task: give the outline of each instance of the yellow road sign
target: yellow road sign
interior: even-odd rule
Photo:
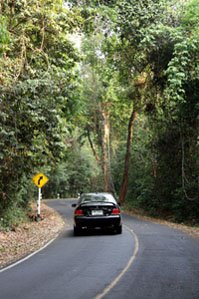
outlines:
[[[34,183],[38,188],[42,188],[48,181],[49,180],[43,173],[39,173],[35,175],[32,179]]]

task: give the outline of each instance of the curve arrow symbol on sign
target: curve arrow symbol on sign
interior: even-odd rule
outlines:
[[[38,179],[38,185],[40,185],[40,183],[43,178],[43,176],[39,176],[41,177]]]

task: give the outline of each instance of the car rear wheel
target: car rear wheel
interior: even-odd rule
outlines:
[[[82,229],[80,227],[74,226],[74,231],[73,229],[74,235],[74,236],[78,236],[82,234]]]
[[[121,225],[117,227],[116,228],[115,230],[117,234],[122,234],[122,225]]]

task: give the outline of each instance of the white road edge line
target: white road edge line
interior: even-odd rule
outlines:
[[[114,280],[104,289],[102,293],[98,294],[95,298],[96,299],[102,299],[107,293],[111,291],[111,289],[115,287],[116,285],[128,270],[134,261],[137,255],[139,248],[139,241],[137,236],[133,230],[129,228],[125,225],[126,228],[130,231],[134,238],[135,242],[135,247],[133,253],[133,254],[129,260],[126,266]]]
[[[40,248],[36,251],[35,251],[24,258],[23,258],[12,264],[2,269],[0,269],[0,273],[1,273],[14,267],[23,262],[27,260],[44,249],[52,243],[57,237],[56,235],[56,237],[52,239],[48,242],[42,247]]]

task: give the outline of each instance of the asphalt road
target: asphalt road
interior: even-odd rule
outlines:
[[[128,216],[123,216],[124,229],[122,235],[115,235],[99,233],[82,236],[74,237],[72,230],[72,214],[71,201],[55,200],[48,204],[57,209],[67,220],[67,229],[53,243],[27,260],[11,268],[0,273],[0,299],[7,299],[95,299],[105,298],[113,299],[199,299],[199,239],[191,237],[181,232],[162,225],[144,221]]]

